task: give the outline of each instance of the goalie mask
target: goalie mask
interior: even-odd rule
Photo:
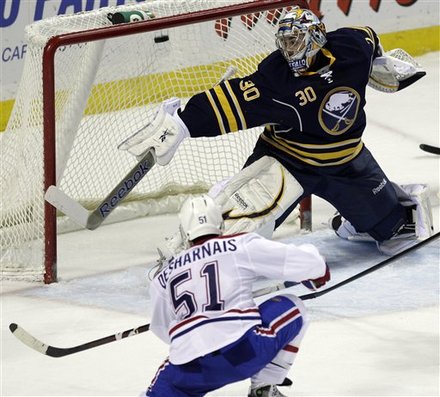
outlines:
[[[180,225],[182,236],[189,241],[193,241],[199,237],[207,235],[222,235],[224,228],[224,224],[222,214],[220,209],[212,198],[206,195],[201,195],[201,196],[189,198],[183,204],[179,216],[181,224]]]
[[[314,13],[308,10],[295,7],[292,11],[286,14],[284,18],[280,20],[276,37],[276,44],[294,73],[300,73],[306,71],[312,63],[315,56],[318,52],[327,42],[325,26]]]

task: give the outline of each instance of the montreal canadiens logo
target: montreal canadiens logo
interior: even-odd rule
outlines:
[[[338,87],[327,94],[320,107],[319,116],[319,121],[322,128],[328,133],[332,135],[340,135],[347,131],[353,124],[356,119],[358,113],[360,102],[360,96],[354,89],[347,87]]]

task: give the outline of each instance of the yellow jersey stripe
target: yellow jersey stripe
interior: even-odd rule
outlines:
[[[235,107],[235,109],[240,119],[241,124],[241,128],[239,129],[247,129],[247,124],[241,108],[239,103],[228,81],[224,81],[226,82],[224,84],[230,96],[231,97]]]
[[[235,116],[234,115],[228,99],[221,86],[215,86],[214,90],[220,103],[222,109],[225,115],[229,125],[229,130],[232,131],[237,131],[238,129],[237,121]]]
[[[345,155],[347,157],[340,158],[342,156],[338,156],[341,160],[330,162],[320,162],[313,159],[308,158],[301,155],[298,153],[303,153],[308,156],[317,158],[318,160],[322,160],[334,158],[330,153],[328,157],[324,154],[309,153],[305,152],[297,151],[278,142],[270,138],[263,134],[261,137],[266,141],[272,145],[280,150],[285,152],[294,157],[310,165],[323,167],[330,166],[340,165],[349,162],[359,154],[363,147],[363,142],[360,142],[356,147],[351,150],[337,152],[341,155]]]
[[[337,159],[343,157],[349,156],[356,151],[357,147],[350,148],[343,150],[331,152],[321,153],[315,153],[303,151],[290,146],[283,143],[276,139],[277,142],[288,150],[309,158],[314,158],[320,160],[324,160]]]
[[[301,143],[294,141],[290,141],[280,137],[276,136],[276,132],[275,135],[274,139],[278,141],[283,142],[287,145],[293,145],[307,149],[329,149],[341,147],[350,145],[357,144],[361,141],[361,138],[357,138],[329,144],[307,144]]]
[[[363,31],[367,33],[369,37],[365,38],[366,41],[371,43],[374,49],[376,46],[373,33],[372,32],[368,27],[364,27],[352,26],[350,28],[355,30],[359,30]]]
[[[227,132],[224,125],[220,112],[214,100],[210,91],[205,91],[206,94],[213,110],[216,116],[219,127],[221,134],[226,134]]]

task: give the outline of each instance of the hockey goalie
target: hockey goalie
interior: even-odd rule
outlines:
[[[308,9],[295,7],[279,20],[275,37],[276,49],[261,62],[255,72],[247,76],[229,79],[212,88],[190,97],[185,107],[181,107],[179,99],[173,98],[162,104],[155,119],[142,130],[121,143],[119,147],[138,157],[151,150],[159,166],[167,166],[183,139],[214,136],[260,126],[264,128],[251,154],[238,174],[214,186],[210,193],[222,207],[228,233],[256,231],[267,237],[281,224],[303,198],[313,194],[322,198],[335,207],[338,213],[329,222],[338,236],[350,240],[375,240],[380,251],[391,255],[403,250],[432,233],[432,221],[426,186],[421,184],[399,185],[390,181],[361,138],[366,128],[365,101],[367,85],[384,92],[394,93],[408,87],[426,74],[411,56],[401,49],[385,53],[374,30],[369,27],[342,28],[328,32],[320,19]]]

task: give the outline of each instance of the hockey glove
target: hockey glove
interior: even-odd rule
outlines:
[[[190,136],[187,128],[178,115],[177,110],[181,104],[179,98],[172,98],[163,102],[156,116],[153,121],[118,145],[118,149],[127,151],[138,159],[141,159],[148,150],[153,149],[156,161],[160,165],[167,165],[171,160],[180,144],[185,138]]]
[[[399,48],[387,52],[381,56],[375,58],[373,62],[368,84],[370,87],[382,92],[392,93],[403,89],[411,85],[418,80],[426,75],[425,70],[417,62],[414,58],[405,51]]]
[[[326,270],[324,276],[314,279],[313,279],[302,281],[302,284],[309,289],[313,291],[314,291],[321,287],[325,285],[327,281],[329,281],[331,277],[330,274],[330,270],[327,264],[326,266]]]

